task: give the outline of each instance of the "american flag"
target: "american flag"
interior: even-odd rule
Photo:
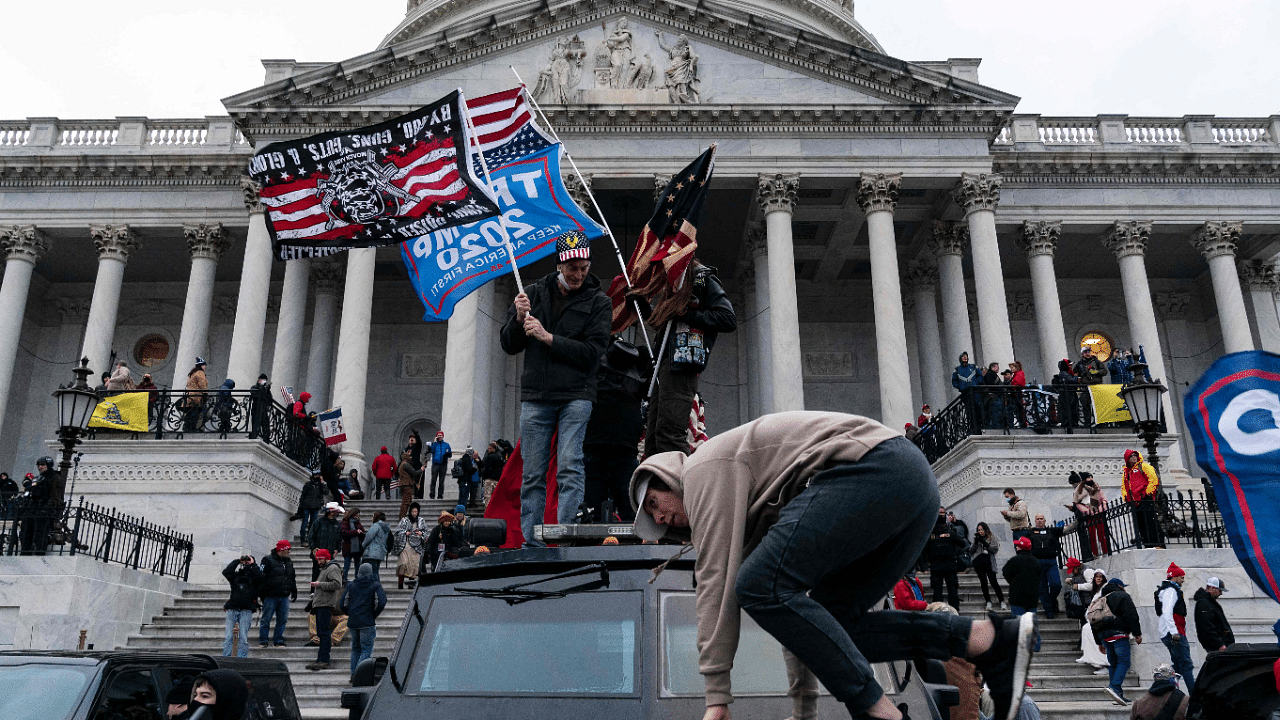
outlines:
[[[476,130],[472,143],[478,143],[490,171],[552,146],[554,142],[534,121],[521,87],[469,100],[467,104]],[[478,157],[474,160],[474,170],[477,176],[483,176]]]

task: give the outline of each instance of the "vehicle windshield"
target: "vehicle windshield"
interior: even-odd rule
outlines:
[[[702,696],[705,692],[704,680],[698,669],[699,654],[697,646],[696,598],[693,593],[669,592],[661,594],[663,694],[671,696]],[[781,645],[744,613],[741,617],[739,644],[731,674],[733,693],[738,696],[767,695],[787,695],[788,681]]]
[[[56,664],[25,664],[21,665],[0,665],[0,707],[0,718],[7,720],[62,720],[70,715],[77,705],[85,688],[91,680],[96,670],[96,666],[75,666]]]
[[[637,693],[636,678],[638,667],[636,644],[642,609],[642,592],[587,592],[511,605],[501,598],[438,596],[432,600],[409,686],[419,693],[529,695],[632,695]]]

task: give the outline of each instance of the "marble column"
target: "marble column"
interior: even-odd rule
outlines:
[[[448,319],[441,419],[441,429],[459,451],[468,444],[475,446],[483,443],[489,436],[489,388],[491,368],[491,338],[498,332],[488,310],[493,305],[494,287],[490,281],[456,303],[452,316]]]
[[[314,260],[310,266],[311,281],[315,288],[315,295],[305,387],[296,387],[295,391],[307,390],[313,396],[312,407],[329,408],[334,351],[334,333],[337,323],[338,298],[344,282],[345,274],[340,256],[327,258]],[[283,384],[272,381],[278,387]]]
[[[765,415],[777,411],[774,395],[774,379],[769,270],[768,245],[764,228],[751,226],[748,230],[749,247],[752,257],[756,304],[756,315],[755,340],[757,347],[756,355],[758,364],[757,379],[759,400],[758,415]]]
[[[287,260],[285,270],[270,377],[273,384],[278,385],[293,386],[297,384],[300,371],[311,259],[306,258]]]
[[[267,313],[272,259],[272,249],[263,206],[258,195],[259,185],[246,176],[240,179],[249,218],[245,253],[239,286],[239,292],[226,377],[233,379],[238,387],[250,387],[263,370],[261,360]]]
[[[1236,251],[1242,230],[1242,222],[1208,221],[1192,235],[1191,242],[1206,259],[1209,265],[1224,345],[1224,354],[1249,351],[1254,349],[1235,259]]]
[[[112,371],[108,368],[116,323],[124,270],[130,253],[140,247],[137,237],[127,225],[102,225],[90,227],[90,234],[97,250],[99,260],[90,313],[82,349],[82,357],[89,357],[89,368],[95,372],[90,379],[90,385],[96,385],[101,373]]]
[[[339,446],[348,468],[359,468],[362,477],[368,476],[362,448],[366,397],[376,253],[376,248],[360,248],[347,251],[347,270],[340,327],[332,405],[342,407],[344,424],[347,440]]]
[[[902,174],[862,173],[857,188],[856,202],[866,215],[870,250],[878,375],[881,406],[881,422],[891,428],[898,428],[914,421],[915,415],[911,393],[905,326],[893,217]]]
[[[910,266],[905,274],[905,280],[914,297],[914,315],[917,339],[917,350],[922,378],[922,395],[934,412],[940,411],[948,402],[948,391],[951,366],[944,361],[937,309],[937,288],[939,284],[939,272],[937,267],[926,262],[919,262]]]
[[[745,354],[745,364],[740,371],[740,376],[747,387],[747,419],[755,419],[761,415],[761,378],[759,322],[761,316],[756,291],[757,278],[754,266],[754,259],[749,255],[740,276],[744,299],[743,313],[739,319],[739,344]],[[745,247],[748,253],[753,249],[749,242]]]
[[[763,174],[759,174],[757,198],[765,217],[770,326],[769,330],[773,388],[772,412],[804,410],[804,395],[792,229],[792,215],[797,201],[799,174]]]
[[[183,226],[183,232],[191,257],[191,266],[184,308],[182,325],[174,360],[174,369],[171,387],[180,388],[185,386],[187,374],[198,356],[208,359],[209,349],[208,339],[217,266],[221,255],[229,246],[222,224],[187,224]]]
[[[0,286],[0,428],[4,424],[13,378],[15,361],[23,324],[32,275],[35,264],[49,249],[49,243],[44,233],[33,225],[23,225],[0,230],[0,248],[6,259],[3,282]]]
[[[1280,287],[1280,277],[1277,273],[1275,266],[1260,260],[1250,260],[1240,262],[1240,276],[1248,288],[1256,322],[1261,349],[1268,352],[1280,353],[1280,316],[1277,311],[1276,294]]]
[[[1025,221],[1017,242],[1027,255],[1030,269],[1042,366],[1045,378],[1051,378],[1058,373],[1057,363],[1063,358],[1073,359],[1068,350],[1053,259],[1061,231],[1061,223],[1056,221]]]
[[[969,230],[982,345],[982,363],[998,362],[1004,365],[1016,359],[1013,349],[1006,296],[995,223],[995,209],[998,204],[1002,179],[999,175],[963,173],[955,198],[957,203],[964,211]]]
[[[935,220],[932,240],[929,244],[937,260],[946,346],[946,367],[955,367],[961,353],[968,353],[972,364],[979,362],[973,343],[967,295],[963,270],[963,255],[969,244],[969,235],[967,226]],[[952,389],[949,396],[959,394]]]

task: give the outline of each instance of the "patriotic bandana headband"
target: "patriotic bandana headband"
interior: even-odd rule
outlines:
[[[558,262],[562,263],[574,259],[590,259],[589,248],[590,241],[586,235],[577,231],[570,231],[561,235],[556,242],[556,249],[558,257]]]

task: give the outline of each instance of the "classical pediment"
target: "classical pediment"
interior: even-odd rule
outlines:
[[[624,1],[570,3],[553,10],[533,8],[474,27],[463,24],[338,63],[297,68],[296,74],[222,101],[249,137],[291,132],[288,127],[354,126],[376,121],[430,101],[460,86],[471,98],[514,85],[513,66],[542,103],[558,115],[582,112],[618,118],[665,115],[697,124],[705,114],[738,122],[850,122],[931,125],[965,124],[966,129],[1000,127],[1019,99],[964,79],[780,23],[746,16],[705,0],[694,10],[650,2],[641,7]]]

